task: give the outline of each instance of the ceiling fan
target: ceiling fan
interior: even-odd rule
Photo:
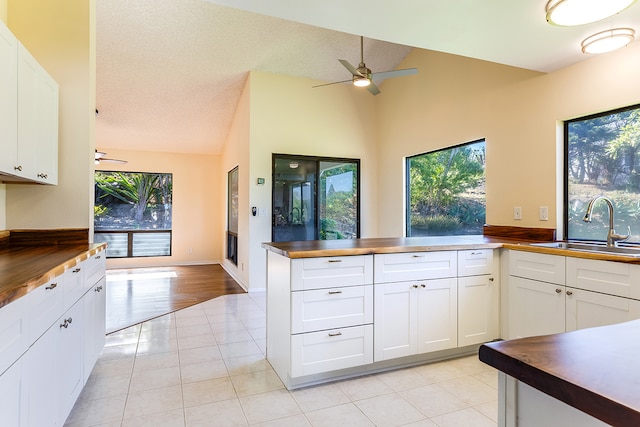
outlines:
[[[120,164],[124,164],[128,163],[128,162],[124,160],[116,159],[106,158],[107,153],[103,152],[101,152],[96,149],[95,152],[95,163],[96,165],[101,163],[102,162],[108,162]]]
[[[363,36],[360,37],[360,51],[361,53],[359,66],[355,68],[347,61],[340,58],[339,62],[352,73],[352,79],[313,86],[313,88],[347,82],[351,81],[356,87],[367,87],[367,89],[371,94],[376,95],[380,93],[379,89],[373,81],[373,78],[382,79],[415,74],[419,71],[415,68],[412,68],[373,73],[370,69],[366,67],[363,57]]]

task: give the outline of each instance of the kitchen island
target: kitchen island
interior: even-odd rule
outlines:
[[[479,353],[480,360],[501,371],[499,383],[499,426],[563,426],[640,426],[640,319],[623,323],[557,334],[490,343],[481,346]]]
[[[417,238],[392,238],[264,243],[263,247],[267,250],[267,359],[288,389],[322,382],[475,353],[480,344],[499,338],[499,257],[496,249],[502,246],[504,239],[482,236],[445,236]]]

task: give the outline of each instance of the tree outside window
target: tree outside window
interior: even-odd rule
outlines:
[[[596,196],[603,195],[611,199],[615,207],[615,228],[622,234],[626,234],[627,227],[631,227],[631,241],[640,242],[640,139],[640,106],[636,105],[617,110],[602,113],[565,122],[565,146],[566,150],[565,177],[566,198],[565,213],[565,238],[575,240],[606,241],[609,219],[607,205],[598,203],[594,207],[591,224],[582,221],[589,201]]]
[[[407,208],[407,236],[466,235],[482,234],[486,216],[485,185],[485,141],[481,140],[407,158]]]

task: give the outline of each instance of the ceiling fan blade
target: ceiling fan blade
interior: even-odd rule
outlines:
[[[408,75],[417,74],[418,70],[415,68],[410,68],[408,69],[394,70],[383,72],[378,72],[372,73],[372,77],[378,79],[383,79],[387,78],[403,76]]]
[[[95,159],[100,159],[107,155],[105,154],[107,153],[103,152],[97,151],[97,148],[95,151]]]
[[[350,71],[352,75],[364,77],[360,72],[347,61],[342,59],[339,59],[339,62],[346,68]]]
[[[100,162],[107,162],[119,164],[124,164],[128,163],[128,162],[124,160],[116,159],[104,158],[104,157],[97,160]]]
[[[331,85],[343,83],[352,82],[352,79],[347,80],[328,83],[312,86],[312,88],[314,88]]]
[[[370,81],[370,83],[368,87],[367,85],[367,89],[372,95],[376,95],[380,93],[380,91],[379,89],[373,81]]]

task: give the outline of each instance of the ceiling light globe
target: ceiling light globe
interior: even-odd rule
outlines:
[[[576,26],[598,21],[614,15],[624,10],[637,1],[635,0],[549,0],[546,6],[546,20],[551,24],[561,26]]]
[[[582,43],[582,52],[590,54],[596,54],[609,52],[626,46],[634,40],[635,30],[628,28],[618,28],[599,32],[585,39]]]

